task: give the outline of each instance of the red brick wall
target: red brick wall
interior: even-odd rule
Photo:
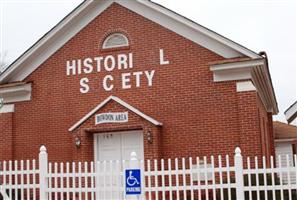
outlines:
[[[245,155],[262,155],[264,142],[261,136],[259,115],[264,116],[265,111],[257,111],[261,108],[256,92],[236,92],[236,85],[234,81],[218,83],[213,83],[213,75],[209,68],[208,62],[224,59],[208,50],[118,5],[114,4],[94,20],[46,61],[33,73],[25,79],[32,82],[32,100],[28,102],[17,103],[13,121],[14,147],[14,159],[36,158],[40,145],[45,144],[49,153],[49,160],[54,161],[89,160],[93,159],[93,145],[92,134],[108,130],[112,131],[124,129],[144,129],[144,133],[151,129],[153,136],[153,143],[149,144],[144,140],[146,158],[168,158],[225,154],[233,155],[236,146],[241,146]],[[107,124],[95,126],[93,116],[72,134],[68,131],[70,127],[106,98],[111,95],[115,95],[150,116],[163,123],[163,127],[159,128],[131,113],[132,117],[127,124]],[[134,68],[130,70],[116,70],[110,73],[104,72],[71,76],[66,75],[66,60],[134,52]],[[121,73],[148,70],[155,69],[155,74],[152,87],[144,86],[137,88],[133,85],[131,89],[120,89],[119,77]],[[119,50],[101,51],[99,47],[106,34],[115,30],[123,30],[130,39],[130,47]],[[98,86],[106,74],[111,74],[115,77],[115,89],[108,93]],[[89,77],[90,92],[82,95],[79,90],[79,80],[84,77]],[[164,49],[166,58],[171,61],[169,65],[159,66],[159,48]],[[120,111],[126,110],[115,103],[111,103],[98,112],[111,111]],[[74,145],[74,138],[77,134],[82,138],[82,145],[79,150]]]
[[[0,160],[11,160],[13,157],[13,148],[12,150],[13,144],[12,124],[12,120],[13,114],[11,113],[4,113],[0,114]]]

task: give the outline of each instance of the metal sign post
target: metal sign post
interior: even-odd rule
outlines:
[[[131,155],[130,163],[129,167],[131,168],[125,170],[125,189],[126,199],[139,199],[142,191],[141,190],[141,172],[140,168],[139,163],[136,157],[137,156],[135,152],[132,152]]]

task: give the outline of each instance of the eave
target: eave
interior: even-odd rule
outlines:
[[[214,82],[218,82],[240,80],[246,80],[248,79],[252,81],[258,93],[261,100],[265,107],[267,112],[269,112],[273,114],[277,114],[279,112],[270,76],[268,69],[267,61],[266,57],[261,59],[255,59],[243,60],[235,62],[222,63],[216,64],[210,64],[210,69],[213,73],[213,78]]]

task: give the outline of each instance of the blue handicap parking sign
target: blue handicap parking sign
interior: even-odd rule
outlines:
[[[141,194],[141,173],[140,169],[126,169],[125,173],[125,177],[126,183],[125,182],[126,188],[126,195],[137,195]]]

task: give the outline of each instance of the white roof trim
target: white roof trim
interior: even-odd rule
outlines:
[[[266,64],[265,63],[264,59],[257,59],[253,60],[241,61],[228,63],[214,64],[210,66],[210,70],[213,71],[230,70],[244,68],[248,67],[249,68],[256,66],[262,65]]]
[[[139,14],[188,39],[226,58],[245,56],[253,58],[260,58],[259,55],[232,41],[220,35],[173,12],[165,8],[147,0],[136,0],[132,1],[122,0],[99,0],[93,1],[89,0],[84,2],[71,13],[22,55],[0,75],[0,83],[4,83],[18,81],[22,81],[74,36],[83,28],[91,22],[95,17],[99,15],[114,2],[116,2],[125,7]]]
[[[213,82],[219,82],[237,80],[243,80],[250,79],[255,87],[265,107],[267,112],[270,112],[277,115],[278,111],[277,102],[275,98],[273,89],[272,84],[270,80],[269,75],[267,64],[264,58],[258,59],[228,63],[214,64],[210,66],[210,71],[214,72],[213,73]]]
[[[284,112],[286,119],[288,122],[289,123],[290,123],[296,118],[297,108],[297,100],[295,103]]]
[[[92,110],[82,118],[70,128],[68,130],[71,132],[77,128],[89,118],[93,115],[100,109],[110,101],[113,100],[126,108],[131,111],[143,118],[155,125],[158,126],[162,126],[162,123],[161,123],[149,116],[143,113],[137,109],[125,102],[119,98],[115,96],[110,96],[107,98],[99,104]]]
[[[132,10],[139,14],[150,19],[155,22],[159,23],[163,26],[171,30],[175,31],[179,34],[197,43],[199,41],[195,41],[196,36],[192,35],[188,36],[186,32],[187,27],[192,29],[212,39],[216,41],[217,45],[222,44],[226,47],[228,47],[233,50],[233,53],[237,52],[238,56],[243,55],[253,58],[261,58],[261,56],[254,52],[236,43],[229,39],[224,37],[219,34],[204,27],[174,12],[148,0],[135,0],[139,2],[144,5],[159,12],[153,15],[149,15],[141,10]],[[179,27],[176,30],[174,26],[175,25],[174,21],[186,26],[181,29],[178,29],[182,27]],[[164,17],[157,14],[160,13],[168,17],[163,23],[160,23]],[[122,3],[127,3],[132,1],[120,0],[119,3],[124,6]],[[204,46],[204,42],[208,42],[208,40],[204,41],[200,40],[198,44]],[[236,56],[230,54],[227,58],[236,57]],[[221,54],[217,51],[216,53]],[[221,55],[224,57],[226,56]],[[207,38],[202,38],[205,39]]]

